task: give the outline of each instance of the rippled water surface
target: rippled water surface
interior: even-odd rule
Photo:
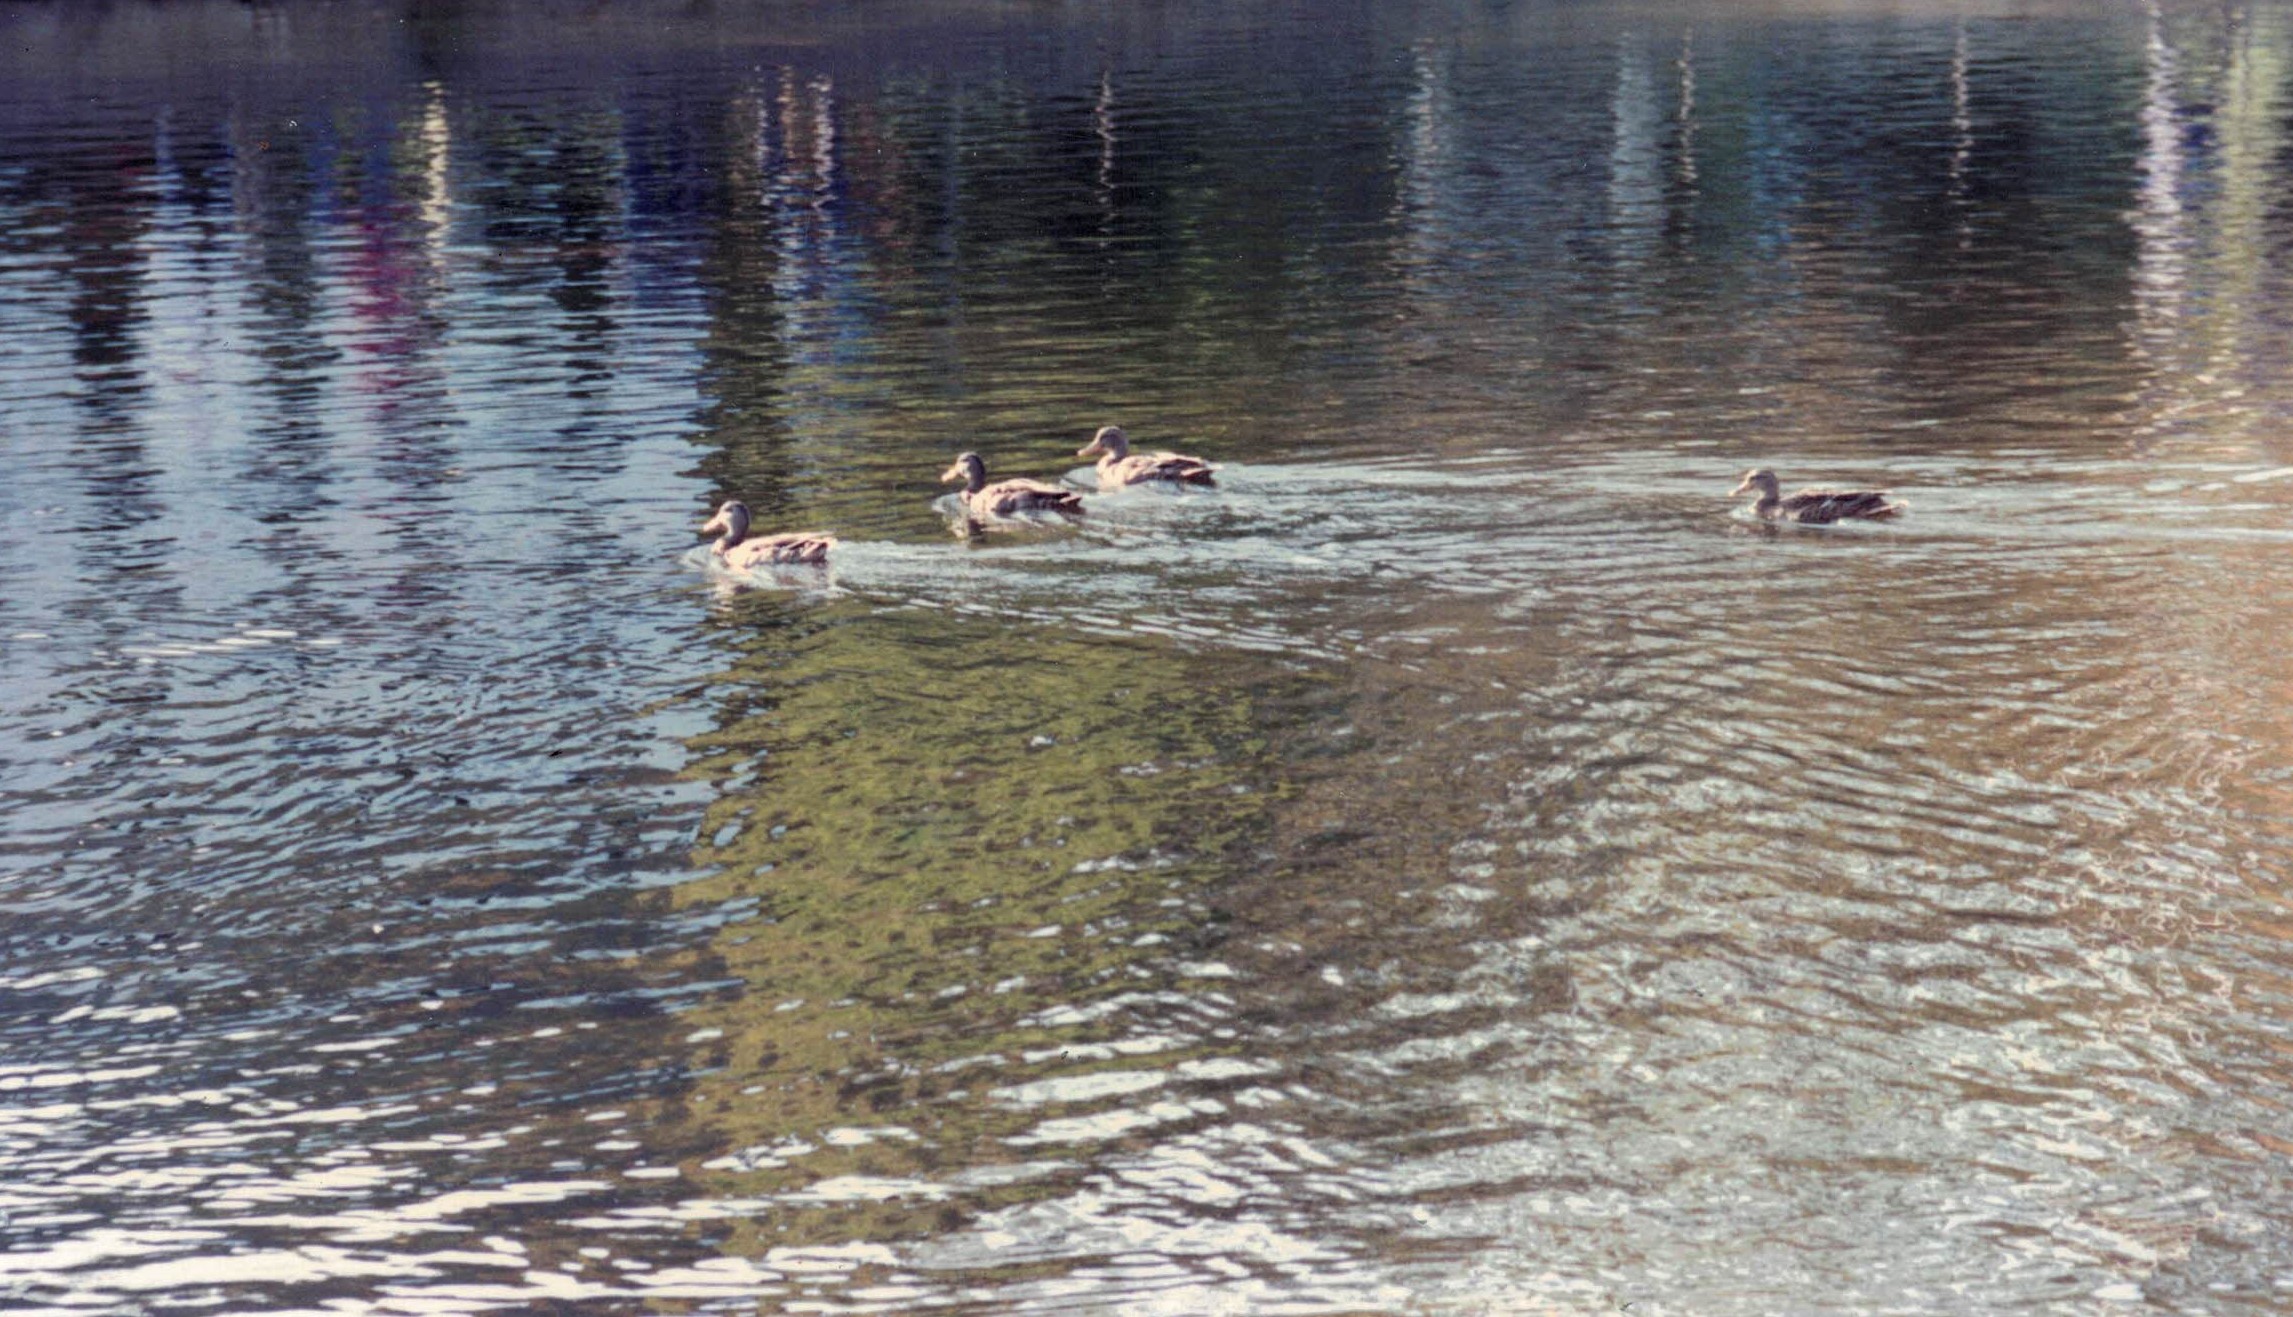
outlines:
[[[2293,1277],[2293,17],[2277,6],[1352,4],[248,4],[183,2],[0,9],[0,1306],[12,1311],[1635,1312],[2283,1311]],[[1217,491],[1093,493],[1080,526],[958,539],[934,477],[965,447],[1005,472],[1094,483],[1073,450],[1103,423],[1225,463]],[[1726,496],[1749,465],[1906,496],[1893,524],[1773,530]],[[847,541],[828,570],[738,581],[710,568],[694,529],[729,496],[770,529],[831,528]]]

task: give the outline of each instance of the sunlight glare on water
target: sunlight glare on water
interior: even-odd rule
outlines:
[[[192,3],[0,11],[0,1298],[11,1311],[1569,1312],[2280,1311],[2293,1291],[2287,877],[2293,870],[2293,291],[2284,272],[2293,21],[2266,5],[910,6]],[[957,537],[938,474],[957,452],[1092,491],[1080,522]],[[1727,490],[1758,465],[1800,483],[1892,488],[1906,515],[1833,529],[1763,525]],[[1221,463],[1216,490],[1100,492],[1075,451],[1103,424]],[[730,497],[768,529],[835,531],[831,565],[728,577],[695,532]]]

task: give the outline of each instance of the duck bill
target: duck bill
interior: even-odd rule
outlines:
[[[961,482],[967,479],[963,466],[959,462],[946,470],[938,480],[943,484]]]
[[[697,534],[703,537],[728,533],[730,528],[726,518],[720,513],[713,517],[698,530]]]
[[[1089,458],[1104,453],[1106,450],[1100,441],[1095,439],[1075,453],[1077,458]]]
[[[1731,492],[1731,496],[1739,496],[1745,493],[1753,491],[1756,487],[1754,482],[1747,478],[1739,483]]]

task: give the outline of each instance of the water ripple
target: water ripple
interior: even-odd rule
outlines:
[[[1957,1311],[2018,1306],[2270,1312],[2284,1286],[2284,873],[2293,867],[2293,726],[2279,620],[2292,593],[2281,189],[2287,23],[2248,7],[1794,12],[1328,7],[644,14],[534,2],[463,12],[185,5],[0,14],[0,421],[0,1295],[37,1311],[741,1308],[838,1312]],[[1089,491],[1080,523],[955,539],[935,476],[959,450]],[[828,570],[730,578],[694,534],[724,498],[844,541]],[[1891,487],[1911,510],[1889,525],[1767,527],[1725,493],[1758,464],[1798,481]],[[1222,463],[1216,491],[1099,491],[1071,454],[1105,422]]]

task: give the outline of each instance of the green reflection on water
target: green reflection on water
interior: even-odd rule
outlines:
[[[1264,743],[1254,724],[1255,688],[1268,674],[1145,640],[1116,641],[931,612],[743,594],[727,608],[741,654],[714,685],[721,727],[692,741],[696,773],[722,784],[694,858],[713,872],[678,889],[679,907],[756,906],[718,931],[709,949],[742,990],[681,1018],[695,1030],[722,1029],[705,1044],[690,1111],[712,1131],[705,1144],[752,1154],[688,1171],[713,1192],[764,1197],[839,1176],[930,1177],[957,1168],[1060,1156],[1060,1147],[1028,1137],[1042,1120],[1105,1106],[1120,1094],[1068,1104],[1018,1101],[1008,1087],[1044,1077],[1161,1070],[1223,1046],[1205,1036],[1124,1036],[1118,996],[1191,990],[1184,963],[1212,936],[1199,895],[1231,871],[1231,853],[1262,829],[1270,795]],[[916,1195],[868,1205],[865,1227],[839,1212],[821,1238],[946,1227],[946,1207]],[[806,1236],[803,1222],[777,1214],[775,1244]],[[877,1141],[822,1136],[856,1127],[886,1131]],[[816,1148],[788,1158],[768,1151],[794,1140]]]

